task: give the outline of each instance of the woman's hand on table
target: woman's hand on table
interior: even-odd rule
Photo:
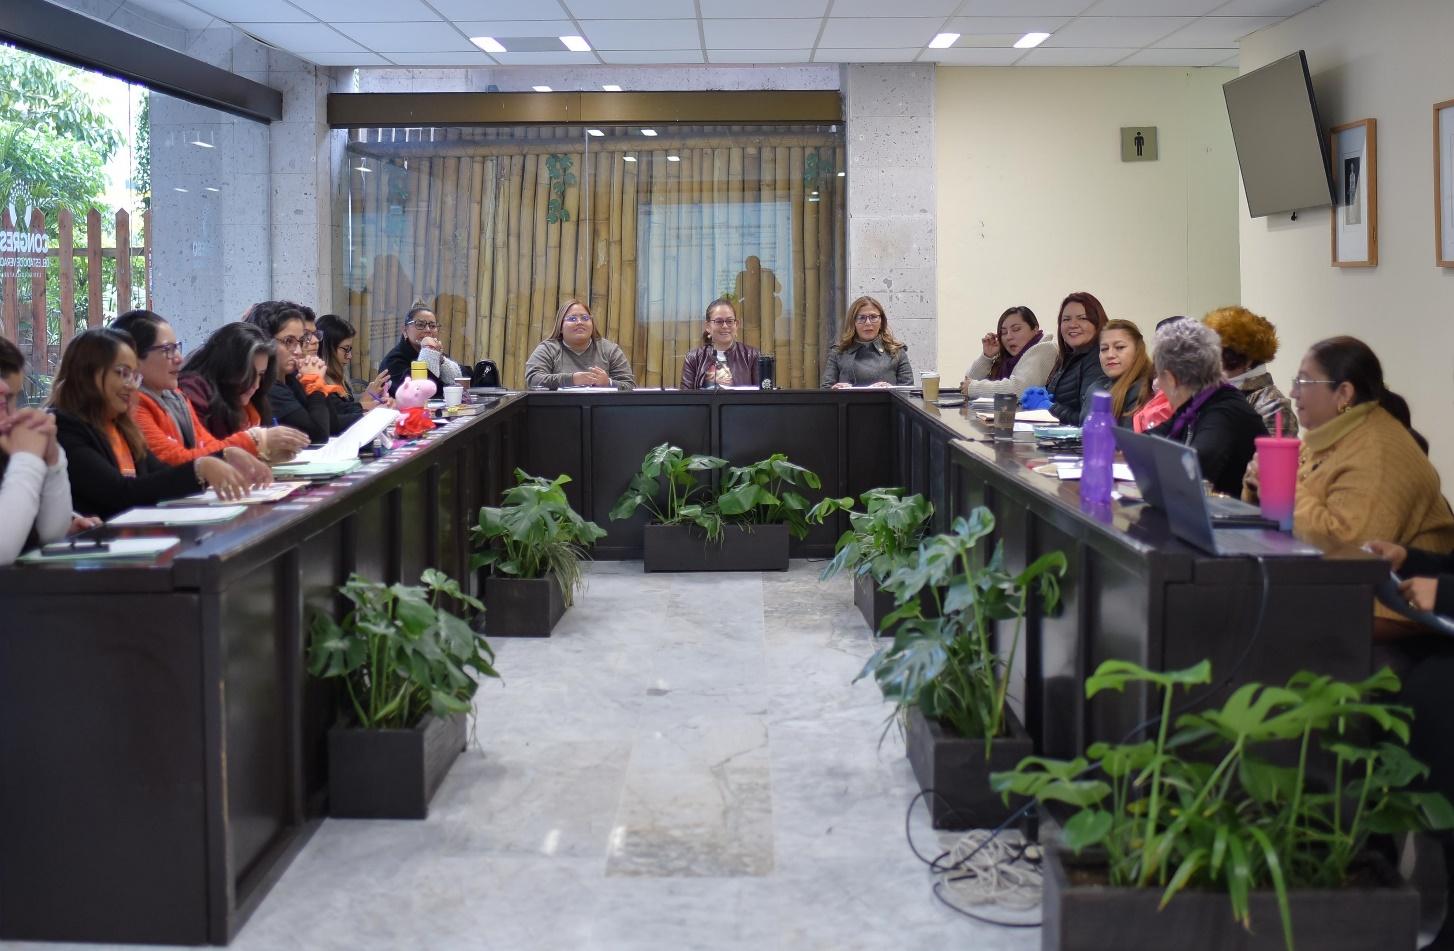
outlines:
[[[271,467],[245,450],[234,446],[224,448],[223,458],[246,479],[251,487],[260,487],[271,485],[273,480]]]
[[[1407,548],[1392,542],[1375,540],[1365,543],[1364,549],[1374,555],[1388,562],[1392,571],[1398,571],[1403,565],[1407,557]]]

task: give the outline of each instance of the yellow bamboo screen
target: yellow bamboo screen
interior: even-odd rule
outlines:
[[[635,130],[613,129],[596,139],[575,128],[362,130],[350,132],[346,218],[348,316],[358,330],[356,374],[376,365],[397,338],[405,312],[416,303],[432,307],[442,322],[447,352],[464,362],[489,357],[499,365],[505,386],[521,387],[528,353],[550,333],[561,300],[574,296],[587,300],[602,332],[625,350],[640,386],[677,385],[683,355],[699,342],[705,303],[725,293],[737,298],[742,340],[776,356],[782,386],[815,387],[843,305],[845,156],[841,133],[815,127],[676,127],[650,140]]]

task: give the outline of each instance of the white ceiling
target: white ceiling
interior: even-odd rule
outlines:
[[[1075,66],[1236,66],[1238,39],[1318,4],[1317,0],[745,0],[129,0],[117,6],[160,15],[187,29],[202,29],[215,18],[227,21],[264,41],[322,66],[442,66],[753,63],[929,62],[962,65]],[[509,49],[513,38],[528,38],[531,50],[489,55],[470,43],[471,36],[494,36]],[[1039,49],[1015,50],[1011,44],[1032,30],[1053,34]],[[562,35],[584,35],[593,51],[569,53],[555,39]],[[961,33],[960,39],[948,49],[928,49],[926,43],[940,32]]]

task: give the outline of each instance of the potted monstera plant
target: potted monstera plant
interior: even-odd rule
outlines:
[[[606,534],[597,524],[584,519],[571,508],[563,488],[571,479],[564,474],[552,481],[515,470],[517,484],[505,491],[500,507],[482,507],[470,535],[477,547],[470,566],[479,573],[477,591],[482,591],[487,609],[483,616],[486,633],[495,636],[548,636],[570,605],[583,583],[580,566],[588,547]]]
[[[308,658],[312,676],[341,680],[345,714],[328,735],[330,815],[351,818],[426,818],[429,801],[465,743],[467,719],[480,677],[499,677],[492,664],[494,654],[483,637],[447,608],[451,604],[464,604],[479,610],[483,606],[443,573],[427,568],[418,586],[377,583],[354,573],[339,591],[351,606],[340,621],[320,612],[313,617]]]
[[[904,725],[907,755],[928,803],[934,828],[992,827],[1005,819],[1012,809],[990,788],[989,775],[1017,763],[1033,751],[1033,742],[1006,703],[1025,618],[1037,601],[1048,611],[1056,607],[1067,560],[1061,552],[1047,553],[1017,573],[1005,567],[1002,545],[997,544],[986,559],[977,545],[993,532],[995,521],[989,509],[980,507],[954,521],[949,532],[925,537],[912,558],[890,571],[883,585],[900,605],[884,622],[894,628],[894,640],[871,656],[858,678],[872,676]]]
[[[781,452],[747,466],[735,467],[719,457],[686,454],[678,447],[663,443],[648,452],[628,487],[609,512],[612,520],[626,519],[643,508],[651,518],[644,531],[643,557],[646,571],[681,571],[788,570],[789,536],[803,538],[808,534],[810,505],[800,489],[819,489],[822,481],[813,472],[790,462]]]
[[[1372,836],[1454,827],[1454,810],[1443,796],[1414,787],[1427,770],[1406,752],[1411,712],[1387,701],[1400,682],[1386,669],[1356,684],[1301,671],[1280,687],[1249,683],[1237,688],[1220,707],[1172,717],[1175,691],[1212,681],[1209,661],[1177,671],[1156,672],[1116,659],[1102,663],[1085,684],[1087,698],[1107,690],[1146,689],[1159,693],[1160,713],[1153,738],[1092,744],[1084,757],[1068,761],[1030,757],[991,779],[996,789],[1067,809],[1061,844],[1046,854],[1042,947],[1049,951],[1114,947],[1125,951],[1296,948],[1339,951],[1417,946],[1418,894],[1403,884],[1386,856],[1370,847]]]
[[[904,496],[901,488],[873,488],[859,496],[864,508],[861,512],[853,508],[853,498],[824,498],[809,512],[809,522],[820,523],[835,512],[845,511],[851,527],[838,539],[834,555],[819,576],[825,581],[843,571],[852,571],[855,604],[871,629],[882,635],[893,633],[883,627],[883,621],[894,608],[893,596],[881,586],[892,571],[913,557],[926,532],[934,511],[933,505],[920,494]]]

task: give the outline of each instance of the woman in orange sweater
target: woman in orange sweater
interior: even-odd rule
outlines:
[[[301,440],[306,446],[306,437],[299,434],[293,439],[256,427],[216,438],[202,422],[189,401],[178,389],[178,377],[182,364],[181,345],[167,320],[151,311],[137,309],[119,316],[112,326],[134,337],[141,381],[132,416],[150,452],[167,465],[178,465],[221,452],[228,462],[258,485],[271,481],[271,468],[258,457],[289,456],[297,450],[291,447]]]

